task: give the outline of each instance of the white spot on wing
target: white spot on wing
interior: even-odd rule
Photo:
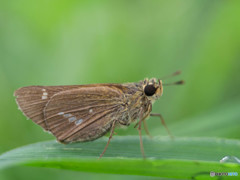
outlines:
[[[74,122],[76,123],[74,124],[78,125],[82,123],[83,121],[84,120],[80,119]]]
[[[71,117],[73,115],[71,114],[64,114],[63,116],[66,118]]]
[[[68,122],[72,122],[76,120],[76,117],[74,116],[72,118],[71,116],[68,120],[70,121]]]
[[[89,113],[92,113],[94,111],[91,109],[90,108]]]
[[[59,112],[58,115],[63,115],[65,113],[63,112]]]
[[[48,96],[43,95],[42,98],[43,100],[48,98],[46,97]]]
[[[43,92],[43,96],[47,96],[49,94],[47,92]]]
[[[69,113],[65,114],[64,112],[60,112],[56,115],[63,115],[64,118],[68,118],[68,120],[70,123],[76,121],[76,120],[78,121],[74,123],[77,125],[80,124],[82,121],[82,119],[77,120],[76,116],[73,116],[73,115]]]
[[[46,89],[42,89],[43,92],[42,99],[47,99],[48,97],[48,92],[47,94]]]

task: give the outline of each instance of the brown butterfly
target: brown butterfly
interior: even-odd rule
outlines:
[[[144,123],[144,127],[148,135],[149,134],[145,123],[145,119],[150,116],[157,116],[161,118],[163,125],[167,128],[161,115],[159,114],[151,114],[152,107],[152,103],[162,95],[163,91],[162,81],[154,78],[150,80],[146,79],[137,83],[111,84],[96,84],[84,85],[62,86],[33,86],[23,87],[15,91],[16,100],[20,110],[24,113],[25,116],[31,119],[45,130],[50,132],[56,137],[58,141],[65,144],[73,142],[77,142],[92,141],[103,136],[110,131],[110,136],[106,146],[100,157],[104,154],[113,135],[115,127],[128,126],[139,119],[135,127],[138,127],[140,138],[140,144],[142,153],[145,158],[141,135],[141,124]],[[179,81],[172,84],[182,84],[184,81]],[[176,75],[181,72],[177,72],[171,75]]]

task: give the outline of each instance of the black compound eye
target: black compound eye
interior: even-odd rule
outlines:
[[[151,96],[154,95],[157,89],[152,85],[147,85],[146,87],[145,85],[144,92],[147,96]]]

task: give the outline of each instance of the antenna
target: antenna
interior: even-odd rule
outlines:
[[[181,85],[185,83],[183,80],[178,81],[176,82],[163,84],[163,86],[176,85]]]
[[[159,78],[162,80],[172,77],[176,76],[182,73],[181,72],[180,70],[178,71],[177,71],[173,73],[162,78]]]

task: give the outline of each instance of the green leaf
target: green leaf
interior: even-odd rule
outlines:
[[[18,148],[5,153],[0,156],[0,167],[1,169],[16,165],[22,165],[42,167],[48,167],[88,172],[119,174],[138,175],[177,178],[186,178],[199,177],[208,179],[210,171],[221,172],[239,172],[240,165],[236,161],[220,163],[221,159],[226,156],[233,157],[240,157],[240,140],[234,140],[214,138],[176,138],[173,140],[167,137],[156,137],[152,139],[145,137],[143,138],[145,151],[147,159],[143,160],[139,146],[139,137],[135,136],[127,136],[121,137],[115,136],[111,142],[103,158],[99,159],[98,158],[105,146],[108,139],[106,137],[92,142],[80,143],[75,143],[67,145],[60,144],[54,141],[50,141],[33,144]]]

